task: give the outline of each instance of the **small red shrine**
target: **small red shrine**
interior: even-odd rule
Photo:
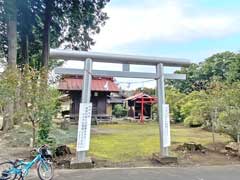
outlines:
[[[126,102],[127,100],[128,108],[128,115],[129,117],[133,117],[135,119],[140,119],[140,123],[141,121],[143,123],[145,118],[147,119],[151,119],[152,117],[152,105],[157,102],[157,98],[144,93],[138,93],[134,95],[125,99]]]

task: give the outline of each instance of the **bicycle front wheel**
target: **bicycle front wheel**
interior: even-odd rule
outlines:
[[[0,163],[0,180],[12,180],[16,179],[17,175],[14,170],[15,169],[14,167],[14,163],[9,161],[7,162]]]
[[[43,162],[39,162],[37,169],[37,171],[38,175],[41,180],[52,180],[54,175],[54,171],[52,163],[45,161],[41,161]]]

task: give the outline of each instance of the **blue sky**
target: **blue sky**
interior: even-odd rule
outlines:
[[[93,47],[93,50],[102,51],[108,51],[120,53],[124,53],[150,55],[180,57],[188,58],[195,62],[199,62],[214,53],[228,50],[231,51],[236,51],[240,50],[238,43],[240,40],[240,27],[235,27],[239,25],[240,15],[239,6],[240,8],[240,0],[154,0],[112,0],[107,7],[107,12],[109,12],[110,19],[109,20],[99,36],[96,40],[96,47]],[[144,20],[142,22],[138,22],[146,16],[153,22],[145,25],[144,22],[149,20]],[[144,37],[144,33],[148,31],[153,34],[152,36]],[[131,39],[132,34],[135,30],[139,35]],[[176,28],[176,30],[168,34],[165,32],[172,28]],[[118,44],[117,42],[119,39],[115,36],[120,33],[123,32],[123,35],[118,35],[121,40]],[[161,31],[161,25],[168,27]],[[144,29],[143,31],[137,32],[139,27]],[[130,28],[130,31],[121,31],[121,29],[127,29]],[[129,41],[124,41],[124,34],[126,39],[130,37]],[[150,28],[159,28],[158,30],[154,31]],[[138,17],[134,17],[134,13],[138,13]],[[151,27],[154,22],[157,27]],[[174,23],[179,23],[179,25],[174,26]],[[117,20],[119,20],[119,27],[115,24],[118,24]],[[184,25],[181,25],[181,20],[183,21]],[[118,27],[120,30],[114,32]],[[156,11],[156,13],[152,13],[151,11]],[[107,35],[109,35],[110,39],[109,41]],[[160,12],[166,10],[167,11],[162,13]],[[145,27],[149,24],[150,27]],[[191,23],[197,23],[192,25]]]
[[[188,58],[194,62],[199,62],[215,53],[225,51],[232,51],[236,52],[240,50],[239,41],[240,43],[240,0],[111,0],[105,10],[108,14],[110,18],[102,29],[100,34],[95,37],[96,41],[96,45],[91,50],[96,51],[116,53],[133,54],[156,56]],[[97,68],[106,68],[106,65],[97,64]],[[139,68],[135,67],[132,69],[141,71],[146,68]],[[108,66],[117,70],[120,66]],[[137,81],[135,80],[129,80],[117,79],[120,81]],[[150,83],[146,86],[154,86],[154,83]],[[153,71],[149,67],[147,71]]]

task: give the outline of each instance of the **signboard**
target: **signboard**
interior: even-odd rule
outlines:
[[[169,110],[169,106],[168,104],[164,104],[163,107],[163,147],[169,147],[171,143],[170,132],[170,119]]]
[[[85,151],[89,150],[90,136],[91,123],[92,109],[92,103],[82,103],[80,104],[79,115],[78,131],[77,144],[77,151]]]

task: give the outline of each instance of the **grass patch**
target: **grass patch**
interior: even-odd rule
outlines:
[[[110,131],[110,134],[100,134],[96,133],[92,135],[91,140],[90,155],[91,155],[97,158],[109,160],[114,162],[133,161],[139,159],[145,159],[151,157],[152,153],[160,151],[159,138],[159,129],[157,123],[149,123],[144,125],[132,123],[125,123],[127,124],[109,125],[102,125],[97,127],[100,132],[106,132]],[[178,145],[187,142],[195,142],[200,143],[205,146],[207,146],[212,143],[212,134],[199,128],[187,128],[183,126],[179,125],[172,125],[171,127],[172,149]],[[216,134],[215,137],[217,143],[225,143],[231,140],[228,136],[224,135]]]
[[[104,125],[99,127],[101,131],[111,129],[112,134],[106,134],[100,135],[96,134],[92,135],[91,142],[90,154],[99,158],[107,159],[113,161],[126,161],[138,158],[143,158],[150,155],[151,153],[159,150],[158,133],[155,129],[155,124],[144,125],[134,124],[122,124],[118,125]]]
[[[93,126],[91,136],[91,142],[89,154],[95,158],[100,159],[107,160],[113,162],[120,162],[133,161],[150,158],[153,152],[160,152],[159,137],[159,131],[158,124],[155,122],[143,124],[131,123],[124,122],[119,124]],[[212,134],[200,128],[188,128],[181,125],[171,125],[171,140],[172,144],[171,149],[173,149],[179,144],[186,142],[193,142],[200,143],[205,146],[212,145]],[[8,142],[9,146],[20,147],[28,146],[31,135],[31,126],[27,124],[24,124],[20,127],[16,128],[8,133],[10,134],[4,138]],[[71,126],[69,130],[63,130],[59,129],[56,125],[54,125],[50,134],[50,136],[56,138],[57,144],[68,144],[71,148],[75,148],[76,144],[77,132],[77,126]],[[215,134],[216,143],[226,143],[232,140],[228,135]]]

